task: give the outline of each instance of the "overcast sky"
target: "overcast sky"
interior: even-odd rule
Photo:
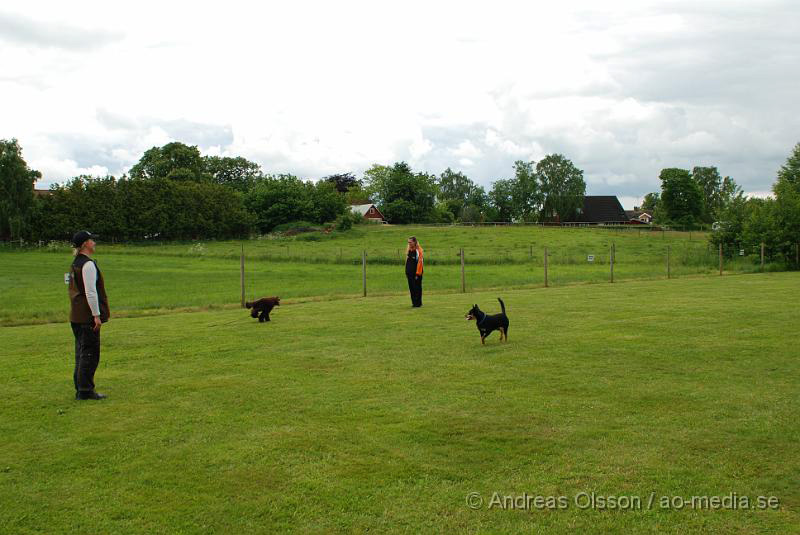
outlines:
[[[40,189],[82,173],[119,176],[137,162],[145,150],[175,140],[198,146],[203,154],[243,156],[260,164],[266,173],[286,172],[313,179],[339,172],[361,173],[372,164],[407,160],[414,169],[438,174],[449,166],[488,188],[492,181],[512,176],[514,160],[538,160],[550,153],[562,153],[584,171],[589,195],[617,194],[628,209],[646,193],[659,190],[658,174],[662,168],[713,165],[754,194],[765,194],[800,136],[800,1],[575,2],[449,2],[165,2],[41,2],[28,0],[0,6],[0,138],[18,138],[29,166],[43,172]]]

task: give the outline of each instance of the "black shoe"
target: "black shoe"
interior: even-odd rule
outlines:
[[[81,400],[99,400],[107,398],[107,396],[93,391],[92,392],[76,393],[76,399]]]

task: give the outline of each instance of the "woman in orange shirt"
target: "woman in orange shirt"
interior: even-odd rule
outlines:
[[[413,236],[408,239],[406,266],[406,273],[413,308],[422,306],[422,287],[423,265],[423,251],[416,238]]]

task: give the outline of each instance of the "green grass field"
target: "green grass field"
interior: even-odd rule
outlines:
[[[411,309],[406,295],[304,302],[277,308],[270,324],[259,324],[231,308],[114,319],[103,328],[103,354],[96,384],[109,398],[98,403],[72,400],[72,335],[66,322],[0,328],[0,363],[4,400],[0,414],[0,530],[4,533],[561,533],[796,533],[800,528],[800,400],[800,350],[794,341],[800,320],[796,301],[800,276],[792,272],[477,292],[426,294],[423,309]],[[183,276],[137,254],[115,265],[100,248],[97,257],[106,272],[111,300],[144,307],[163,305],[161,289],[173,284],[187,294],[207,283],[207,303],[236,301],[238,278],[228,288],[217,278],[220,259],[198,259]],[[4,269],[4,293],[16,283],[38,295],[50,270],[69,261],[58,254],[12,253],[14,269]],[[462,319],[472,302],[497,312],[496,295],[504,297],[511,320],[508,344],[500,344],[496,332],[482,348],[474,325]],[[660,497],[731,496],[756,502],[758,495],[780,500],[777,509],[666,509]],[[520,510],[491,506],[493,495],[565,496],[567,510]],[[643,505],[632,510],[578,508],[592,491],[600,496],[640,496]],[[4,295],[3,317],[28,317],[31,304],[15,292],[10,304]],[[134,279],[155,269],[165,286],[135,286]],[[65,301],[60,269],[54,284]]]
[[[143,316],[166,311],[234,307],[240,302],[240,252],[245,247],[246,296],[280,295],[287,302],[361,296],[362,292],[361,251],[368,251],[368,295],[397,295],[408,292],[402,266],[406,237],[417,234],[425,250],[426,266],[424,285],[426,294],[460,292],[461,282],[459,248],[465,248],[466,289],[541,287],[544,283],[544,247],[548,249],[548,283],[553,286],[592,282],[605,282],[610,279],[609,254],[612,243],[616,247],[615,280],[658,279],[666,278],[666,251],[669,246],[672,277],[718,274],[717,252],[709,247],[707,233],[651,232],[634,228],[623,229],[515,227],[403,227],[362,225],[347,233],[316,233],[287,238],[257,239],[240,242],[213,242],[154,245],[116,245],[101,243],[95,256],[105,276],[115,317]],[[0,308],[0,326],[64,321],[67,309],[66,288],[62,279],[71,261],[69,247],[0,251],[0,291],[6,306]],[[753,272],[759,269],[751,250],[746,257],[725,258],[725,273]],[[767,263],[766,270],[781,269],[780,265]],[[594,263],[588,263],[588,255],[595,255]]]

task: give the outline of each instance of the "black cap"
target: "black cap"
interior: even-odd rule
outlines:
[[[72,243],[75,248],[80,248],[83,244],[85,242],[90,239],[96,240],[99,237],[95,234],[93,234],[85,230],[83,230],[78,232],[74,235],[72,239]]]

